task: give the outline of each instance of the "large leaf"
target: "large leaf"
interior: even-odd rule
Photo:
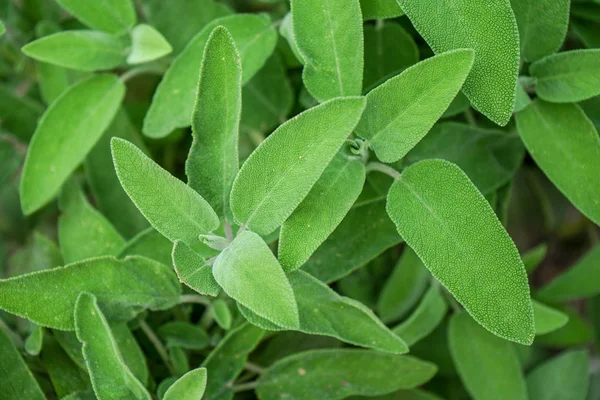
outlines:
[[[445,0],[438,2],[434,8],[431,3],[418,0],[397,0],[399,5],[410,19],[417,30],[436,53],[463,48],[472,48],[476,54],[472,70],[464,84],[463,91],[475,107],[494,122],[500,125],[507,125],[514,107],[519,63],[519,34],[514,15],[508,0],[489,0],[484,2],[471,0]]]
[[[125,91],[125,85],[114,75],[98,75],[85,80],[71,87],[65,92],[50,106],[41,119],[29,146],[21,180],[21,205],[25,214],[31,214],[49,202],[58,192],[61,186],[82,161],[98,140],[117,112]]]
[[[163,397],[164,400],[202,399],[207,383],[207,372],[206,368],[198,368],[188,372],[171,385]]]
[[[503,338],[524,344],[530,344],[534,337],[534,320],[526,272],[516,247],[489,204],[464,173],[454,164],[441,160],[424,160],[406,168],[391,188],[388,195],[387,210],[404,240],[411,246],[436,278],[448,289],[476,320],[491,332]]]
[[[421,62],[409,68],[396,77],[390,79],[367,94],[367,106],[356,129],[358,135],[368,140],[379,159],[384,162],[394,162],[401,158],[423,138],[448,107],[462,86],[473,64],[474,54],[473,50],[460,49],[435,56]]]
[[[156,309],[167,309],[178,303],[181,290],[176,278],[169,267],[146,258],[133,256],[121,261],[111,257],[96,258],[53,269],[36,272],[0,281],[0,308],[30,320],[40,325],[62,330],[73,330],[73,307],[80,292],[85,291],[96,295],[105,314],[112,319],[130,319],[145,308]]]
[[[172,257],[172,262],[179,279],[183,283],[197,292],[201,294],[216,296],[221,292],[221,288],[218,283],[214,279],[211,266],[207,264],[205,259],[193,250],[182,241],[176,241],[173,246]]]
[[[132,0],[56,0],[61,5],[83,23],[94,29],[102,30],[114,34],[122,34],[129,30],[136,22],[136,17],[134,5]]]
[[[111,146],[116,172],[123,188],[128,195],[141,212],[156,230],[172,241],[181,240],[190,245],[199,241],[199,235],[208,233],[216,229],[219,225],[219,218],[209,204],[196,192],[191,188],[171,175],[157,164],[134,145],[127,141],[119,138],[112,138]]]
[[[33,375],[25,363],[11,339],[2,328],[0,331],[0,356],[2,360],[0,364],[0,397],[4,399],[20,399],[43,400],[46,398]]]
[[[245,162],[235,180],[231,195],[231,206],[235,219],[257,233],[265,235],[273,231],[286,220],[309,192],[347,137],[355,127],[365,106],[365,99],[361,97],[347,97],[332,100],[310,109],[283,124],[260,145]]]
[[[529,400],[585,400],[589,383],[589,362],[587,350],[576,350],[563,353],[539,365],[528,374],[527,379],[527,385],[529,396]]]
[[[585,215],[600,226],[600,187],[597,183],[600,172],[600,138],[594,126],[577,105],[571,104],[557,104],[547,103],[541,100],[536,100],[516,116],[519,133],[527,149],[536,162],[548,177],[571,202]]]

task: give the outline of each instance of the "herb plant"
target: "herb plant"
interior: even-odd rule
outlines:
[[[600,400],[597,345],[600,334],[600,48],[600,2],[590,0],[83,0],[3,0],[0,11],[0,399],[165,399],[337,400],[342,398],[393,400]]]

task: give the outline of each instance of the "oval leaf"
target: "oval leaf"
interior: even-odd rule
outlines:
[[[156,29],[149,25],[145,24],[140,24],[133,29],[131,33],[132,46],[130,54],[127,58],[127,62],[130,64],[135,64],[148,62],[162,57],[168,54],[172,51],[172,48],[166,40]]]
[[[105,31],[114,34],[121,34],[126,32],[135,24],[136,20],[135,9],[132,0],[57,0],[58,3],[83,23],[92,28]]]
[[[533,303],[533,307],[535,319],[535,325],[536,335],[543,335],[556,330],[562,327],[567,323],[569,319],[568,315],[562,312],[534,300]]]
[[[188,372],[171,385],[164,395],[163,400],[202,399],[207,383],[207,372],[206,368],[198,368]]]

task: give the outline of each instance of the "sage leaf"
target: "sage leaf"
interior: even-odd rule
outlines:
[[[530,344],[534,337],[534,320],[526,272],[515,245],[493,211],[489,204],[464,173],[454,164],[441,160],[424,160],[406,168],[390,189],[386,208],[400,234],[419,256],[431,272],[456,298],[478,322],[491,332],[503,338],[523,344]]]
[[[32,273],[0,281],[0,309],[28,319],[42,326],[63,330],[73,330],[73,308],[78,295],[83,291],[95,294],[98,298],[104,312],[111,319],[130,319],[145,308],[157,310],[170,308],[179,302],[180,288],[174,275],[167,266],[142,257],[129,257],[122,261],[111,257],[102,257],[83,261],[62,267]]]
[[[348,155],[341,151],[336,155],[307,195],[282,226],[279,239],[278,258],[285,271],[291,271],[300,267],[334,230],[341,222],[359,195],[364,184],[366,175],[364,165],[358,157]]]
[[[548,248],[546,244],[541,244],[531,249],[522,255],[522,259],[526,270],[528,274],[532,273],[538,268],[545,257],[547,252]]]
[[[359,0],[328,0],[317,3],[298,0],[291,0],[291,9],[293,34],[301,56],[304,61],[304,67],[302,77],[304,84],[312,96],[321,102],[337,97],[348,96],[356,96],[361,94],[363,70],[363,44],[362,19]]]
[[[207,372],[206,368],[198,368],[188,372],[171,385],[164,395],[163,400],[197,399],[202,399],[207,383]]]
[[[393,18],[401,16],[404,14],[396,0],[360,0],[361,9],[363,20],[384,19]]]
[[[533,63],[529,69],[531,76],[535,78],[536,92],[541,99],[556,103],[565,103],[576,102],[600,95],[600,79],[598,72],[598,64],[600,60],[600,49],[586,49],[569,51],[548,56]]]
[[[2,360],[0,364],[0,373],[2,377],[0,380],[0,392],[5,399],[13,399],[24,398],[34,400],[43,400],[46,398],[33,375],[27,366],[10,338],[3,329],[0,329],[0,353]]]
[[[119,138],[112,138],[111,146],[116,173],[125,191],[144,216],[156,230],[172,241],[181,240],[189,245],[199,241],[199,235],[208,233],[216,229],[219,225],[218,217],[212,208],[198,193],[182,182],[175,178],[153,161],[134,145],[127,141]]]
[[[166,265],[172,265],[172,255],[173,243],[159,233],[154,228],[149,227],[128,241],[119,252],[118,258],[123,258],[127,256],[137,255],[146,257]]]
[[[23,53],[36,60],[63,67],[83,71],[95,71],[112,69],[123,63],[128,50],[128,44],[126,40],[103,32],[82,30],[78,31],[73,30],[61,32],[46,36],[28,44],[22,48]]]
[[[600,226],[600,187],[597,183],[597,178],[600,174],[600,138],[594,126],[578,105],[570,104],[556,104],[548,103],[538,99],[516,115],[518,131],[528,151],[544,173],[556,186],[581,212],[595,223]]]
[[[308,193],[356,125],[365,106],[365,99],[361,97],[347,97],[334,99],[306,111],[283,124],[264,141],[251,155],[242,166],[234,182],[231,194],[231,206],[235,219],[257,233],[265,235],[271,233],[287,219]]]
[[[238,142],[242,92],[241,93],[242,71],[241,60],[234,41],[225,27],[218,27],[213,30],[204,48],[196,101],[192,117],[193,142],[186,163],[186,173],[189,185],[204,197],[217,213],[231,223],[232,219],[229,203],[231,188],[238,171]]]
[[[427,42],[436,54],[462,48],[472,48],[476,54],[472,69],[463,86],[463,92],[469,99],[474,107],[495,123],[502,126],[507,124],[513,111],[519,66],[519,34],[517,24],[509,0],[494,0],[484,3],[467,0],[447,0],[432,8],[429,3],[418,0],[397,0],[401,8],[409,18],[416,29]]]
[[[565,352],[543,363],[530,372],[527,378],[527,385],[530,400],[545,400],[549,399],[564,400],[585,400],[590,379],[589,374],[589,364],[588,355],[585,350],[574,350]]]
[[[557,348],[560,347],[575,347],[587,345],[594,339],[594,332],[590,323],[580,314],[571,307],[567,306],[561,306],[557,309],[567,315],[568,319],[567,323],[562,327],[547,334],[541,335],[536,338],[536,343],[545,346]]]
[[[131,43],[132,41],[131,51],[127,57],[127,63],[132,64],[136,64],[148,62],[162,57],[168,54],[172,51],[172,47],[160,33],[156,29],[149,25],[145,24],[140,24],[131,31]]]
[[[568,322],[569,318],[566,314],[560,311],[534,300],[533,303],[533,307],[535,319],[535,325],[536,335],[543,335],[556,330],[564,326]]]
[[[223,26],[229,31],[234,40],[242,61],[242,83],[249,81],[262,66],[272,53],[276,43],[277,34],[271,25],[268,15],[239,14],[216,19],[205,26],[189,43],[179,55],[165,74],[155,93],[152,103],[144,120],[143,133],[150,137],[157,138],[167,136],[174,128],[185,127],[191,125],[191,117],[196,98],[196,90],[198,86],[198,69],[201,64],[205,46],[212,30],[218,26]]]
[[[150,395],[143,386],[126,366],[119,352],[107,321],[100,308],[95,297],[91,294],[82,291],[75,304],[74,318],[77,337],[82,344],[82,350],[95,393],[99,400],[106,400],[120,398],[151,399]]]
[[[374,396],[390,393],[399,389],[408,389],[417,387],[431,379],[437,370],[434,364],[409,356],[402,356],[357,349],[335,349],[333,350],[317,350],[300,353],[281,359],[266,370],[259,380],[257,390],[258,398],[262,400],[271,400],[288,397],[296,400],[313,399],[333,400],[342,399],[352,395]]]
[[[45,103],[49,105],[61,95],[69,86],[69,77],[66,69],[50,64],[42,62],[38,62],[36,65],[36,69],[40,94]],[[36,26],[36,35],[39,37],[47,36],[55,33],[60,32],[60,26],[48,21],[40,21]]]
[[[210,312],[214,319],[221,328],[228,330],[231,328],[232,322],[233,317],[229,308],[226,302],[221,299],[216,299],[212,304],[210,308]]]
[[[420,141],[442,115],[461,88],[473,64],[474,52],[469,49],[460,49],[454,51],[443,53],[423,61],[407,69],[399,75],[387,81],[367,94],[367,106],[356,129],[357,134],[368,140],[378,158],[384,162],[394,162],[401,158]]]
[[[272,322],[287,328],[293,329],[298,327],[298,308],[294,294],[289,282],[281,266],[263,239],[254,232],[244,231],[237,236],[230,245],[217,256],[212,268],[214,278],[227,294],[235,300],[260,316]]]
[[[156,332],[165,340],[167,347],[177,347],[185,349],[198,350],[205,348],[209,342],[209,335],[201,328],[188,322],[180,321],[174,321],[161,325]]]
[[[44,350],[42,356],[42,365],[47,371],[53,387],[57,395],[61,399],[74,392],[87,390],[91,385],[87,372],[74,363],[53,337],[46,337],[44,340]]]
[[[61,186],[82,161],[98,140],[117,112],[125,91],[125,85],[114,75],[97,75],[72,86],[65,92],[49,107],[40,121],[28,148],[21,181],[20,193],[21,207],[26,215],[33,213],[49,202],[58,192]]]
[[[132,373],[144,386],[148,386],[149,372],[145,355],[127,324],[127,322],[115,321],[110,324],[110,328],[116,343],[116,345],[120,352],[123,360],[125,364]]]
[[[25,341],[24,346],[25,351],[29,354],[33,356],[39,355],[42,349],[42,345],[44,338],[44,331],[42,327],[38,325],[34,324],[30,324],[32,329],[31,332]]]
[[[218,283],[214,279],[211,266],[206,264],[206,260],[183,242],[178,240],[173,244],[172,261],[173,265],[180,281],[192,289],[201,294],[213,296],[217,296],[221,292],[221,288]]]
[[[129,30],[136,22],[136,17],[134,5],[131,0],[104,0],[100,1],[94,0],[56,0],[60,5],[72,14],[83,23],[92,28],[105,31],[114,34],[122,34]]]
[[[465,387],[474,400],[484,400],[501,398],[519,400],[527,400],[527,389],[520,363],[513,345],[509,342],[491,334],[475,322],[468,314],[464,313],[454,314],[450,320],[448,332],[448,338],[450,350],[459,375]]]

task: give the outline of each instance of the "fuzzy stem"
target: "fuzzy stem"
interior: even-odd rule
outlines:
[[[400,176],[400,174],[397,170],[390,166],[382,163],[376,162],[372,162],[368,164],[367,165],[366,170],[367,174],[373,171],[377,171],[388,175],[397,180]]]

